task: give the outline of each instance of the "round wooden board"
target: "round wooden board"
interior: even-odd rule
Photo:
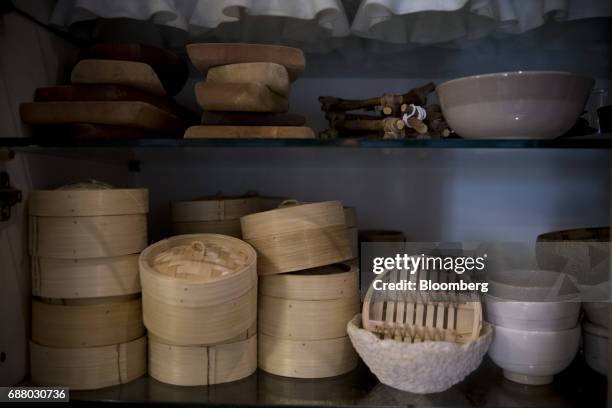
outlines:
[[[138,254],[129,255],[107,258],[76,259],[61,259],[32,257],[32,295],[50,298],[92,298],[117,296],[140,293],[141,289],[138,265]]]
[[[42,346],[32,341],[30,343],[31,380],[34,384],[42,386],[57,386],[68,387],[74,390],[92,390],[126,383],[146,374],[147,370],[146,363],[146,335],[131,342],[107,346],[79,348],[59,348]]]
[[[29,199],[29,215],[34,216],[57,217],[92,216],[142,214],[148,213],[148,189],[126,189],[104,188],[90,189],[66,187],[54,190],[36,190],[31,193]]]
[[[259,295],[296,300],[324,300],[337,299],[356,296],[359,292],[359,271],[357,265],[343,264],[336,264],[290,273],[261,276],[259,280]]]
[[[270,336],[292,340],[316,340],[336,338],[346,336],[346,325],[355,314],[359,312],[360,300],[357,291],[351,296],[337,299],[323,300],[295,300],[266,296],[259,296],[258,318],[259,324],[258,328],[259,332]]]
[[[188,56],[197,69],[205,75],[211,67],[240,63],[259,62],[267,62],[276,63],[284,66],[287,70],[292,81],[296,79],[305,70],[305,58],[302,50],[290,47],[274,45],[235,43],[195,43],[186,45]]]
[[[169,384],[185,386],[214,385],[239,380],[252,374],[257,369],[257,334],[253,333],[249,338],[234,342],[214,345],[178,346],[164,343],[163,340],[151,335],[149,337],[149,374],[157,380]]]
[[[138,253],[147,246],[147,220],[145,214],[136,214],[134,215],[122,215],[83,217],[30,217],[30,254],[34,256],[53,258],[70,259],[97,258],[111,257]]]
[[[224,65],[210,68],[207,73],[206,78],[206,82],[225,83],[261,83],[265,85],[272,91],[283,96],[288,97],[290,92],[290,82],[287,70],[280,64],[265,62],[253,62],[249,63],[243,63]]]
[[[74,305],[51,304],[37,300],[32,300],[32,340],[38,344],[51,347],[96,347],[128,342],[138,338],[145,334],[142,318],[142,310],[141,301],[139,297],[123,302],[106,302],[102,300],[100,304]]]
[[[270,373],[282,376],[298,378],[321,378],[341,375],[356,368],[358,361],[358,357],[352,346],[350,340],[347,336],[328,340],[304,341],[295,341],[275,338],[259,332],[258,366],[263,370]]]

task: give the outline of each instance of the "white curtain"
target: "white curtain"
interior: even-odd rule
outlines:
[[[397,44],[416,44],[423,45],[449,43],[460,45],[489,36],[501,36],[524,33],[544,25],[546,23],[600,17],[612,17],[612,0],[406,0],[402,1],[390,0],[362,0],[351,27],[354,34],[361,37]]]

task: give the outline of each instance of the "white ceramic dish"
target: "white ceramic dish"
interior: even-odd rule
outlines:
[[[553,271],[521,269],[515,269],[495,273],[486,277],[489,283],[489,291],[490,295],[503,299],[523,301],[554,301],[569,300],[574,298],[580,293],[572,278],[568,275]]]
[[[492,360],[503,369],[503,373],[506,378],[515,382],[532,385],[540,385],[547,384],[553,381],[553,376],[568,367],[574,358],[578,349],[581,329],[577,326],[569,330],[555,331],[528,331],[505,328],[500,326],[495,326],[494,333],[494,338],[488,353]]]
[[[483,139],[551,139],[561,136],[573,126],[584,107],[594,83],[594,79],[565,72],[541,71],[516,71],[472,76],[449,81],[437,86],[437,93],[444,116],[451,128],[464,138]]]
[[[542,331],[565,330],[575,327],[578,321],[580,310],[580,302],[578,296],[566,301],[550,301],[542,302],[538,301],[532,302],[505,300],[489,295],[485,296],[486,312],[486,320],[494,325],[514,329],[533,331]]]
[[[593,324],[607,328],[609,327],[611,309],[610,311],[609,294],[609,282],[607,281],[596,285],[579,285],[582,299],[586,300],[582,304],[587,320]]]
[[[609,333],[607,328],[585,322],[583,325],[583,342],[585,359],[588,365],[594,370],[604,375],[607,375],[608,369],[608,339]]]

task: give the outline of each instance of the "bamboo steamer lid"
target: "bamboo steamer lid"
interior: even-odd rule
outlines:
[[[142,318],[142,310],[140,298],[136,296],[128,296],[130,297],[102,298],[98,304],[79,304],[77,300],[72,300],[73,304],[54,304],[36,300],[32,300],[32,340],[40,345],[55,347],[88,347],[103,346],[127,342],[137,339],[145,334]]]
[[[256,316],[257,293],[256,254],[253,248],[246,243],[235,238],[216,234],[193,234],[173,237],[159,242],[147,248],[141,255],[139,261],[143,294],[144,325],[157,336],[175,344],[192,345],[217,343],[236,336],[247,329]]]
[[[356,296],[359,290],[358,277],[359,270],[355,264],[335,264],[292,273],[269,275],[260,277],[259,286],[260,295],[296,300],[324,300],[337,299]]]
[[[147,245],[147,222],[145,214],[133,214],[131,215],[121,215],[82,217],[30,217],[30,254],[34,256],[67,259],[100,258],[126,255],[138,253]]]
[[[346,227],[343,207],[339,201],[330,201],[315,203],[301,204],[295,200],[284,200],[277,209],[262,212],[244,216],[241,219],[243,235],[246,240],[255,239],[300,231],[317,230],[328,227]]]
[[[224,197],[220,195],[191,201],[178,201],[172,203],[172,221],[177,222],[216,221],[238,219],[245,215],[260,211],[260,199],[258,195],[246,193],[248,194],[242,197]]]
[[[185,386],[211,385],[235,381],[251,375],[257,369],[257,333],[252,333],[248,338],[216,345],[206,345],[180,346],[168,344],[153,335],[149,334],[149,374],[157,380],[169,384]]]
[[[174,222],[173,224],[174,232],[180,235],[198,233],[212,233],[231,236],[238,238],[242,237],[241,227],[239,219],[228,219],[230,220],[208,221],[184,222]]]
[[[32,288],[34,296],[53,298],[92,298],[118,296],[139,293],[141,289],[138,268],[138,254],[132,254],[118,257],[81,259],[61,259],[32,257]]]
[[[348,228],[357,227],[357,215],[356,208],[354,207],[344,207],[345,221],[347,229]]]
[[[61,217],[84,216],[119,215],[134,214],[145,214],[149,212],[148,201],[148,190],[140,188],[134,189],[118,189],[106,184],[93,180],[88,182],[84,182],[67,185],[55,190],[38,190],[31,192],[29,200],[29,212],[31,216]]]
[[[322,378],[340,375],[357,368],[358,358],[347,336],[333,339],[308,341],[297,341],[277,338],[259,333],[258,365],[263,370],[269,373],[287,377],[302,378]]]
[[[346,325],[359,310],[360,300],[357,291],[351,296],[336,299],[322,300],[296,300],[265,296],[259,296],[259,332],[273,337],[297,340],[311,340],[328,339],[346,336]]]
[[[96,347],[74,348],[58,348],[43,346],[31,341],[30,350],[31,377],[34,384],[46,386],[61,386],[76,390],[86,390],[97,389],[127,383],[146,374],[146,335],[133,341],[114,345]]]
[[[347,228],[340,226],[286,233],[259,238],[245,239],[258,250],[258,275],[266,275],[290,272],[313,268],[345,261],[354,257]]]

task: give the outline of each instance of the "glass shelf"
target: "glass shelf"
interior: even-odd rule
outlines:
[[[605,406],[606,396],[606,378],[590,369],[580,354],[571,366],[556,377],[552,384],[541,386],[526,386],[504,379],[500,369],[486,357],[480,367],[463,381],[446,391],[440,393],[421,395],[400,391],[379,383],[375,376],[362,364],[354,371],[341,376],[323,379],[296,379],[277,376],[260,371],[240,381],[211,386],[183,387],[165,384],[148,377],[144,377],[127,384],[94,391],[71,391],[71,401],[102,402],[186,404],[196,404],[212,407],[268,407],[272,406],[297,407],[423,407],[556,407],[583,406],[594,407]]]
[[[270,148],[283,147],[325,147],[348,148],[422,148],[445,149],[472,149],[476,148],[499,149],[612,149],[612,133],[594,136],[566,138],[547,140],[517,139],[513,140],[492,139],[472,140],[458,138],[446,139],[414,139],[392,140],[351,138],[329,139],[188,139],[170,138],[71,140],[26,138],[0,138],[0,147],[6,147],[21,151],[37,151],[49,149],[100,148],[183,148],[228,147]]]

